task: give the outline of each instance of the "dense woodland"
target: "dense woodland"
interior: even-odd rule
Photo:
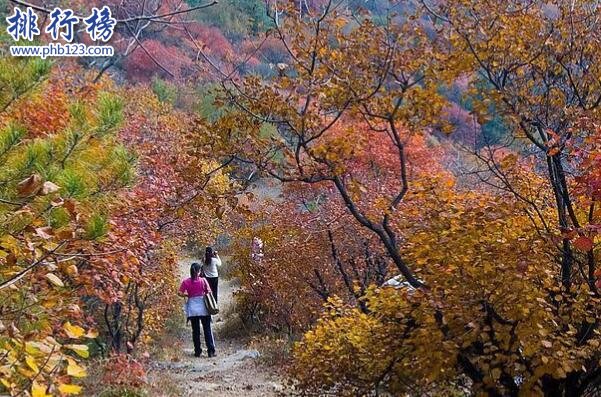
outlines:
[[[2,30],[0,65],[0,394],[40,397],[86,394],[85,380],[92,365],[109,395],[144,395],[144,362],[180,306],[175,293],[178,281],[177,259],[217,240],[224,247],[241,289],[236,294],[236,314],[255,334],[288,342],[285,371],[297,393],[308,395],[532,395],[565,396],[595,395],[601,385],[600,270],[601,192],[601,9],[598,1],[532,0],[220,0],[32,1],[41,13],[63,5],[84,16],[92,6],[109,5],[119,22],[111,41],[116,55],[109,58],[15,58],[7,51],[13,40]],[[2,0],[2,20],[13,8],[28,3]],[[93,44],[79,31],[75,41]]]

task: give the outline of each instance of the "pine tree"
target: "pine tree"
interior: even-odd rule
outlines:
[[[95,338],[95,332],[85,329],[76,288],[83,282],[81,268],[86,263],[80,259],[90,253],[97,241],[102,239],[108,229],[107,214],[118,190],[132,182],[134,157],[118,143],[115,133],[122,119],[122,101],[117,97],[101,92],[93,92],[75,99],[67,99],[61,79],[55,78],[51,63],[41,60],[0,57],[0,390],[0,394],[15,394],[26,391],[35,396],[78,393],[81,388],[72,382],[86,373],[74,357],[87,357],[89,353],[85,338]]]

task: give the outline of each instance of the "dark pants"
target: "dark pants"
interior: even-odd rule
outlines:
[[[189,318],[192,326],[192,333],[194,348],[194,352],[196,356],[200,356],[202,352],[200,337],[200,325],[202,322],[203,333],[204,331],[204,337],[207,348],[209,354],[215,353],[215,349],[214,340],[211,327],[211,316],[194,316]]]
[[[207,280],[211,289],[213,296],[214,297],[216,302],[218,302],[218,277],[206,277]]]

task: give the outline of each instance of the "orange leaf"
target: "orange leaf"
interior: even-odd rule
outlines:
[[[225,206],[218,206],[216,209],[216,214],[219,219],[222,219],[225,212],[226,208]]]
[[[24,197],[30,196],[38,192],[42,185],[42,179],[38,174],[34,174],[22,181],[17,185],[17,189],[19,196]]]

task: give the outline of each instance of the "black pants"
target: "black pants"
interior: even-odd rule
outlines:
[[[214,297],[216,302],[218,302],[218,277],[206,277],[207,280],[211,289],[213,296]]]
[[[215,347],[213,335],[211,327],[211,316],[194,316],[189,318],[192,326],[192,335],[193,339],[194,349],[195,356],[199,356],[202,352],[200,337],[200,324],[202,323],[203,332],[205,341],[209,355],[215,353]]]

